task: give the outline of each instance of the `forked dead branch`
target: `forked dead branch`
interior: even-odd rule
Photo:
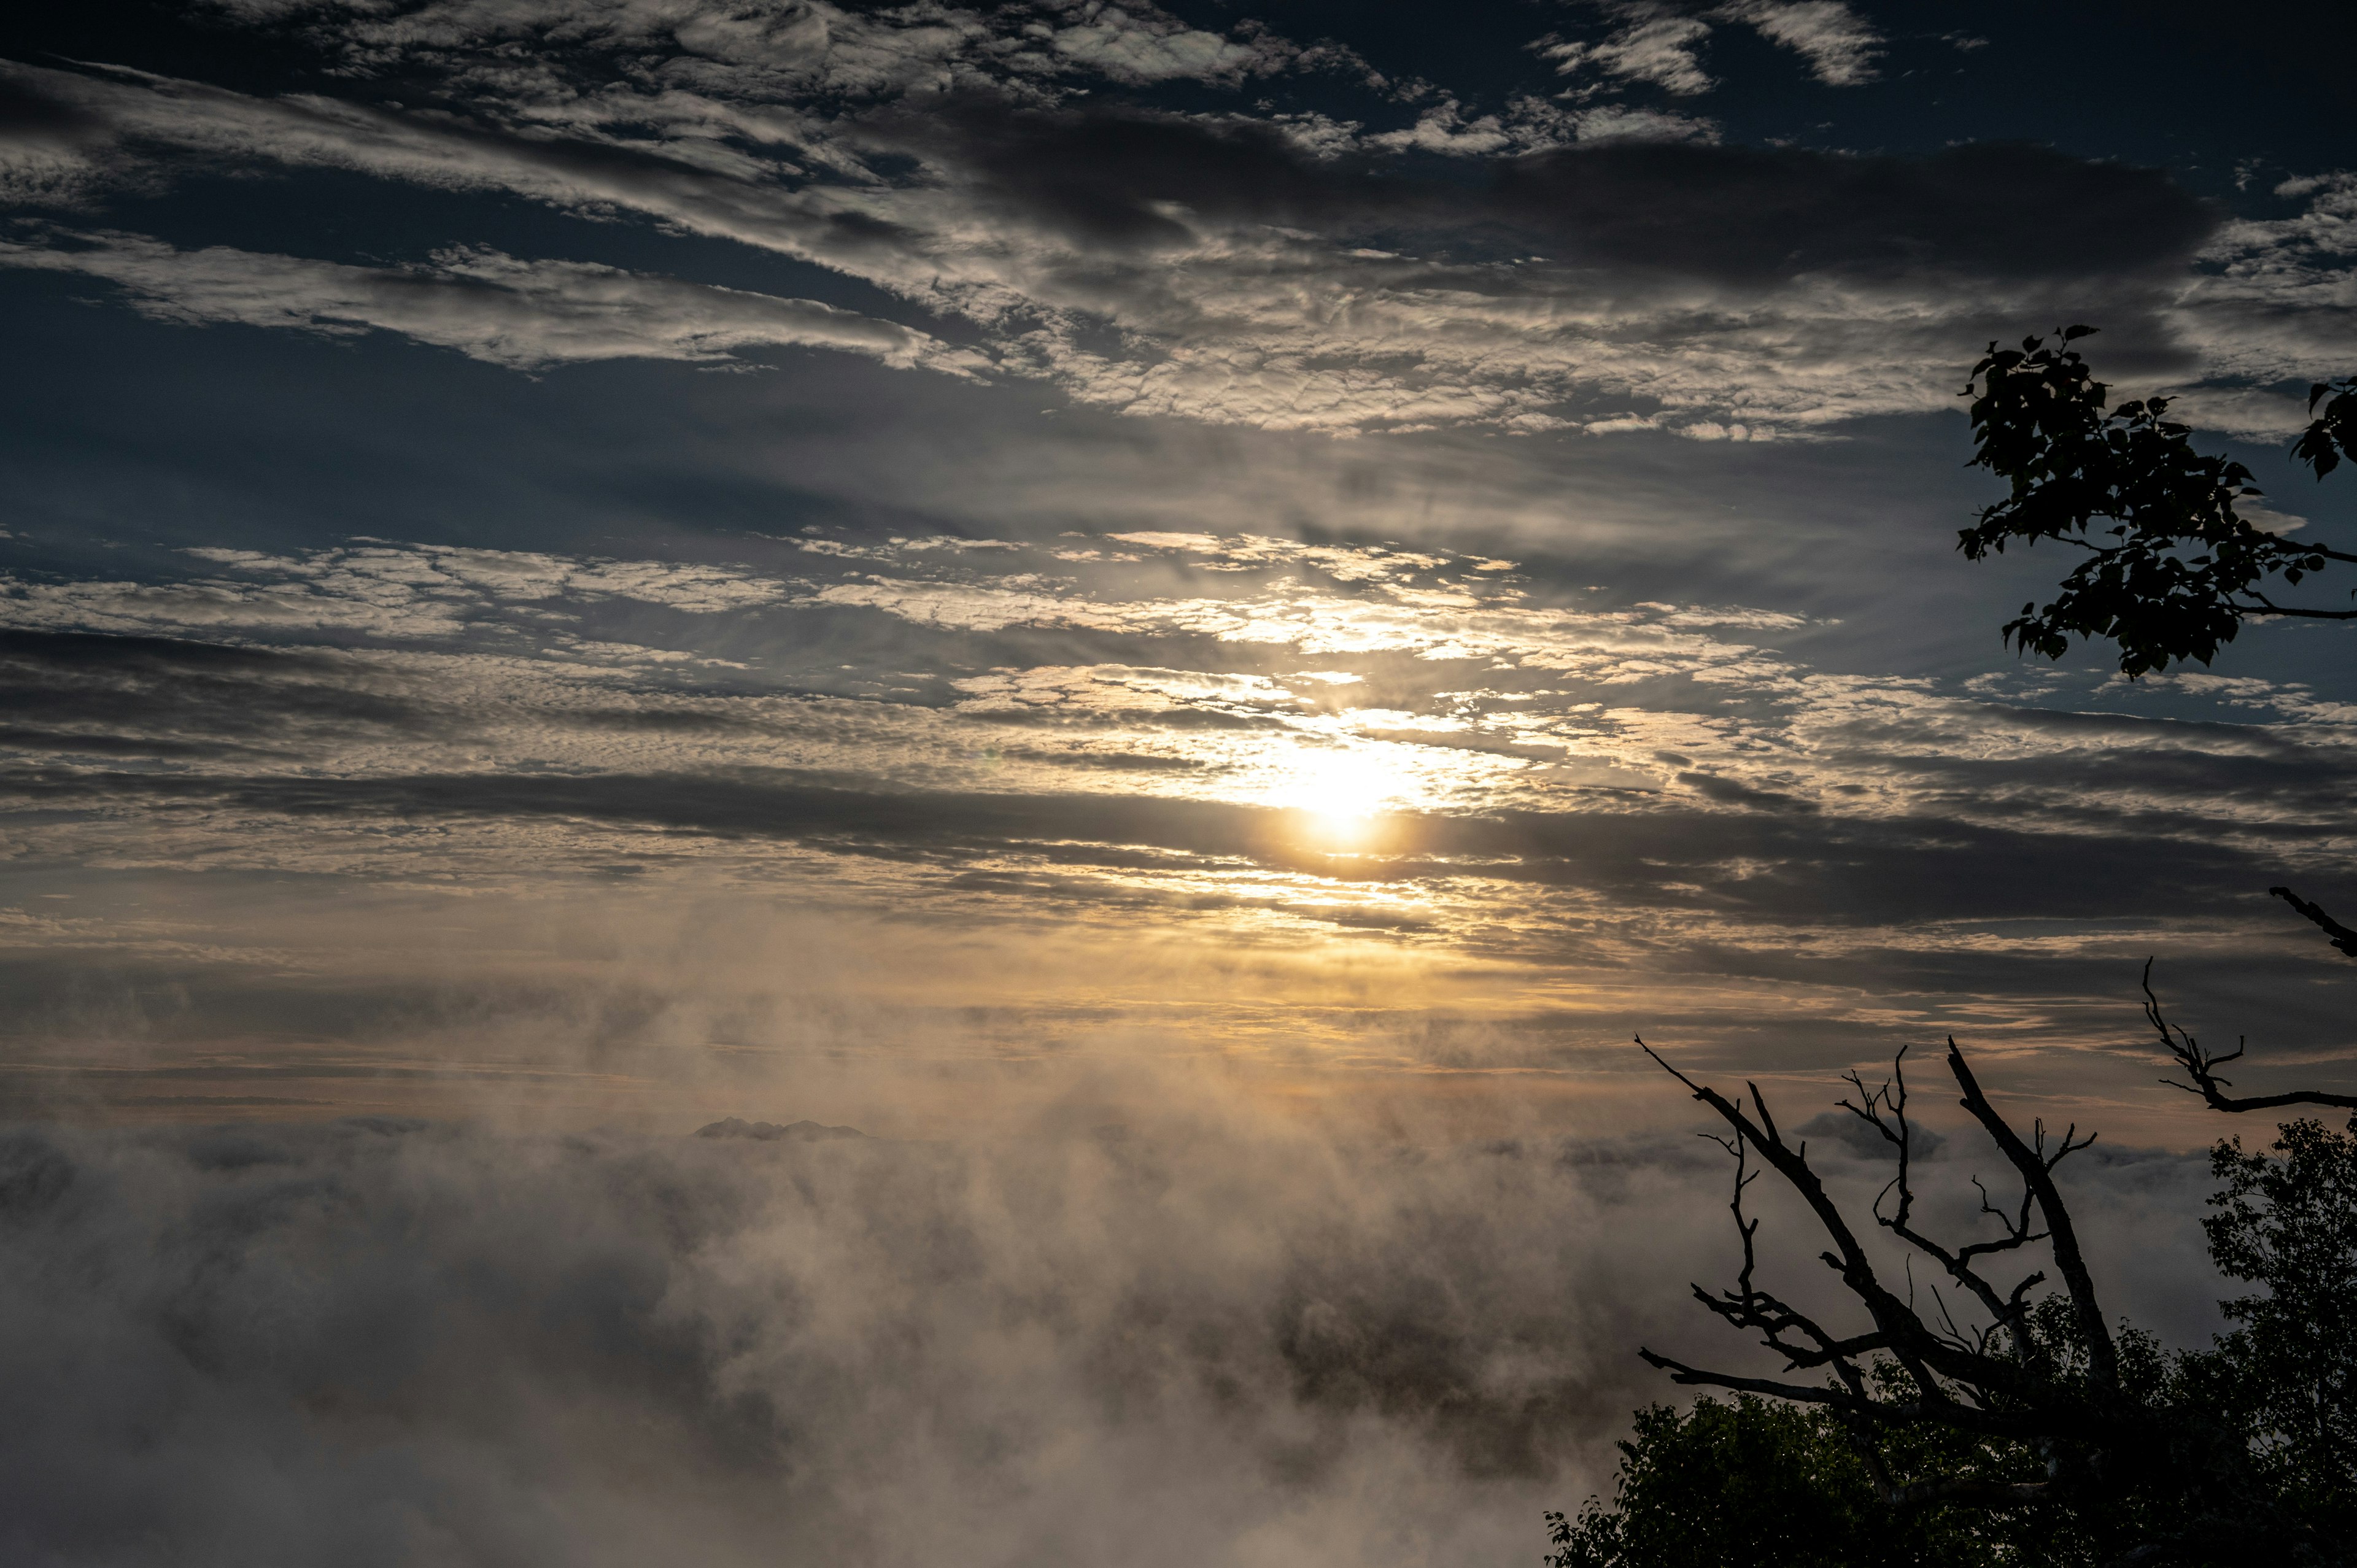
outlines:
[[[1731,1202],[1742,1260],[1731,1288],[1693,1291],[1708,1311],[1784,1359],[1778,1377],[1716,1370],[1643,1348],[1639,1355],[1682,1384],[1767,1397],[1824,1411],[1841,1423],[1885,1505],[2013,1511],[2061,1520],[2085,1542],[2109,1541],[2095,1562],[2344,1561],[2345,1552],[2285,1503],[2247,1434],[2189,1391],[2150,1337],[2115,1327],[2101,1302],[2055,1171],[2095,1140],[2069,1126],[2057,1140],[2037,1121],[2025,1137],[1993,1104],[1953,1037],[1944,1060],[1964,1109],[2011,1169],[2019,1194],[2001,1204],[1975,1176],[1979,1216],[1996,1233],[1955,1245],[1934,1235],[1919,1219],[1919,1141],[1901,1049],[1888,1080],[1873,1088],[1856,1071],[1841,1107],[1878,1135],[1896,1166],[1869,1208],[1872,1223],[1904,1248],[1904,1291],[1879,1273],[1866,1239],[1811,1165],[1806,1145],[1786,1140],[1756,1082],[1732,1100],[1637,1042],[1725,1123],[1727,1135],[1710,1134],[1736,1161]],[[1746,1209],[1757,1162],[1776,1173],[1809,1209],[1828,1245],[1818,1254],[1867,1323],[1850,1333],[1761,1284],[1758,1219]],[[2311,1090],[2236,1098],[2216,1069],[2244,1054],[2212,1055],[2164,1018],[2146,966],[2146,1015],[2191,1083],[2171,1081],[2229,1112],[2302,1104],[2357,1109],[2357,1097]],[[2280,887],[2274,891],[2354,957],[2357,937],[2318,907]],[[1918,1297],[1911,1259],[1921,1257],[1945,1277]],[[2041,1294],[2050,1267],[2060,1290]]]
[[[1806,1147],[1786,1142],[1756,1084],[1747,1084],[1750,1110],[1679,1071],[1647,1046],[1648,1052],[1727,1123],[1733,1136],[1718,1140],[1738,1161],[1734,1204],[1744,1262],[1732,1290],[1694,1293],[1710,1311],[1786,1359],[1785,1371],[1824,1371],[1831,1378],[1817,1384],[1707,1370],[1645,1348],[1639,1354],[1678,1381],[1829,1406],[1851,1423],[1889,1499],[2023,1502],[2042,1495],[2054,1480],[1996,1482],[1975,1476],[1902,1480],[1882,1463],[1874,1434],[1889,1425],[1930,1423],[1974,1435],[2049,1444],[2061,1439],[2103,1450],[2114,1423],[2135,1413],[2120,1402],[2118,1354],[2051,1173],[2061,1161],[2093,1143],[2072,1129],[2051,1147],[2041,1123],[2024,1140],[1990,1104],[1953,1039],[1946,1060],[1968,1111],[1989,1133],[2022,1181],[2018,1206],[2000,1210],[1982,1193],[1982,1210],[2001,1222],[1996,1240],[1945,1246],[1915,1224],[1914,1124],[1908,1115],[1903,1050],[1889,1082],[1871,1090],[1853,1073],[1859,1098],[1841,1103],[1894,1147],[1900,1168],[1873,1205],[1874,1223],[1930,1259],[1979,1305],[1986,1320],[1963,1325],[1934,1289],[1935,1321],[1882,1279],[1857,1232],[1808,1161]],[[1832,1246],[1819,1256],[1872,1321],[1864,1333],[1838,1334],[1757,1283],[1757,1220],[1744,1214],[1744,1192],[1754,1179],[1746,1150],[1754,1152],[1806,1202]],[[2068,1399],[2060,1399],[2044,1342],[2033,1326],[2029,1293],[2048,1276],[2037,1269],[2003,1286],[1983,1271],[1986,1260],[2046,1242],[2063,1282],[2084,1367]],[[1892,1379],[1878,1364],[1886,1359],[1904,1375]]]

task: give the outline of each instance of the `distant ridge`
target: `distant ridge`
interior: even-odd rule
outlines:
[[[762,1141],[788,1141],[809,1142],[865,1138],[866,1134],[852,1127],[825,1125],[805,1120],[784,1125],[765,1122],[748,1122],[739,1118],[733,1117],[698,1128],[695,1136],[705,1138],[740,1138]]]

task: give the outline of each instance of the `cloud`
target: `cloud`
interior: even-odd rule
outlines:
[[[899,368],[918,366],[968,376],[988,361],[906,328],[822,304],[655,277],[589,263],[520,260],[484,247],[443,249],[426,264],[400,268],[368,268],[218,247],[185,252],[145,236],[116,232],[38,231],[33,241],[0,241],[0,264],[99,276],[127,290],[148,316],[188,324],[230,324],[343,336],[384,329],[510,369],[536,370],[569,362],[631,357],[725,363],[749,348],[814,347],[861,353]]]
[[[1057,55],[1117,81],[1151,82],[1177,80],[1231,83],[1244,76],[1282,70],[1297,51],[1283,40],[1264,33],[1246,42],[1236,42],[1218,35],[1187,27],[1150,5],[1133,11],[1114,5],[1075,7],[1073,22],[1060,27],[1042,27],[1049,46]]]
[[[1267,932],[1381,918],[1519,961],[1555,961],[1572,929],[1646,947],[1717,945],[1702,965],[1793,961],[1819,945],[1954,943],[1953,922],[2227,910],[2293,860],[2313,861],[2357,771],[2346,726],[2322,712],[2296,725],[2188,725],[2007,708],[1870,682],[1807,676],[1796,703],[1680,712],[1600,705],[1620,659],[1657,670],[1723,668],[1727,655],[1706,640],[1672,641],[1641,618],[1584,627],[1537,616],[1598,650],[1604,685],[1568,657],[1487,678],[1544,685],[1553,700],[1435,690],[1464,667],[1404,682],[1425,660],[1361,641],[1360,681],[1132,666],[1003,670],[889,703],[681,686],[667,665],[483,653],[238,650],[166,640],[15,633],[0,651],[17,843],[30,853],[194,865],[222,855],[314,875],[366,875],[384,823],[446,823],[445,871],[498,880],[527,862],[544,877],[650,854],[684,875],[819,871],[845,895],[924,899],[936,918],[984,918],[981,878],[1028,877],[1026,909],[1202,911]],[[1339,857],[1313,816],[1339,789],[1376,796],[1383,822]],[[1978,954],[2104,950],[2110,935],[1976,937]],[[1650,928],[1666,911],[1681,922],[1675,938]],[[2231,693],[2297,705],[2301,693]]]
[[[939,942],[1079,943],[1090,987],[1148,929],[1157,941],[1310,966],[1478,972],[1484,1009],[1543,1015],[1589,1042],[1658,1025],[1701,1047],[1838,1064],[1939,1026],[2050,1049],[2051,1072],[2083,1082],[2089,1047],[2129,1033],[2135,970],[2150,952],[2229,1017],[2266,1012],[2273,1046],[2335,1041],[2306,931],[2255,911],[2284,879],[2330,905],[2357,748],[2343,706],[2283,685],[2166,683],[2112,693],[2065,671],[2036,708],[1917,681],[1828,674],[1759,646],[1811,628],[1746,606],[1559,604],[1513,564],[1450,551],[1138,528],[1087,542],[868,540],[776,570],[369,543],[285,555],[207,549],[191,585],[47,582],[38,626],[0,638],[0,788],[18,862],[145,888],[221,886],[222,907],[35,905],[0,916],[0,984],[27,1019],[82,1019],[93,996],[123,996],[107,1027],[134,1039],[156,1012],[193,1038],[400,1033],[419,1019],[517,1015],[555,1040],[592,1027],[536,959],[482,980],[343,985],[338,975],[404,972],[404,942],[314,951],[313,917],[263,919],[287,889],[341,890],[358,918],[410,884],[474,906],[480,929],[528,931],[555,905],[745,895],[854,921],[887,912]],[[694,977],[611,1000],[623,1034],[723,1004]],[[295,603],[319,629],[202,620],[239,594]],[[77,619],[140,628],[106,637],[58,629]],[[1394,1026],[1383,1003],[1337,1035]],[[1148,1011],[1167,976],[1117,1004]],[[259,1091],[326,1098],[295,1077]]]
[[[736,569],[698,564],[586,559],[522,552],[363,543],[285,556],[217,547],[198,547],[186,553],[220,569],[220,575],[162,583],[0,581],[0,620],[18,627],[124,632],[234,628],[259,636],[332,629],[397,640],[440,640],[455,637],[504,610],[563,600],[577,604],[620,598],[694,614],[714,614],[780,602],[789,596],[787,585]]]
[[[418,596],[402,586],[371,583],[364,593],[322,593],[307,585],[253,586],[223,579],[163,584],[97,581],[7,584],[0,610],[14,626],[129,632],[203,630],[232,627],[257,632],[343,630],[401,638],[437,638],[454,635],[461,627],[457,606]]]
[[[1533,1318],[1518,1277],[1543,1264],[1505,1233],[1448,1249],[1474,1268],[1437,1298],[1442,1259],[1409,1260],[1424,1231],[1365,1214],[1302,1154],[1271,1148],[1261,1174],[1299,1184],[1297,1219],[1340,1224],[1327,1239],[1233,1227],[1218,1187],[1168,1191],[1161,1144],[1055,1140],[1048,1161],[892,1144],[769,1145],[634,1139],[519,1143],[394,1122],[361,1121],[312,1133],[231,1131],[140,1142],[16,1133],[7,1147],[12,1277],[94,1247],[113,1284],[41,1305],[13,1294],[11,1532],[24,1551],[102,1556],[164,1534],[185,1562],[221,1563],[290,1546],[344,1561],[393,1563],[493,1548],[517,1563],[619,1563],[684,1546],[713,1563],[772,1562],[780,1552],[878,1563],[941,1549],[947,1515],[968,1549],[1035,1559],[1119,1549],[1170,1563],[1243,1559],[1254,1536],[1340,1563],[1392,1533],[1480,1551],[1529,1532],[1539,1487],[1627,1401],[1625,1359],[1564,1329],[1605,1307],[1565,1303]],[[1476,1174],[1405,1183],[1455,1213],[1487,1185]],[[1555,1194],[1515,1224],[1578,1207],[1576,1181],[1501,1170]],[[1372,1528],[1351,1498],[1378,1476],[1405,1484]],[[611,1445],[653,1451],[614,1467]],[[70,1379],[85,1398],[50,1398]]]
[[[1611,5],[1609,12],[1625,19],[1625,25],[1600,43],[1541,41],[1540,57],[1553,60],[1559,74],[1571,75],[1590,68],[1627,81],[1650,83],[1674,94],[1690,96],[1710,91],[1717,84],[1700,65],[1695,48],[1713,30],[1701,19],[1641,0],[1638,4]]]
[[[581,48],[620,58],[629,84],[805,94],[821,100],[853,101],[984,87],[1048,97],[1078,72],[1132,84],[1187,81],[1225,85],[1291,69],[1359,64],[1349,52],[1330,44],[1305,49],[1262,27],[1244,25],[1229,36],[1196,29],[1148,1],[1058,0],[1035,7],[989,9],[942,4],[883,8],[791,0],[751,9],[707,2],[651,6],[630,0],[444,0],[385,6],[326,0],[214,0],[217,8],[246,22],[296,27],[369,74],[422,68],[468,69],[483,85],[534,75],[534,65],[485,66],[479,57],[487,45],[502,49],[509,61]]]
[[[2167,317],[2173,330],[2194,349],[2210,381],[2168,388],[2183,393],[2177,413],[2212,428],[2270,443],[2287,439],[2308,424],[2305,384],[2291,395],[2280,384],[2330,379],[2357,360],[2357,174],[2340,173],[2285,181],[2275,191],[2279,198],[2306,203],[2294,217],[2274,220],[2238,220],[2222,226],[2199,256],[2200,274],[2182,285]]]
[[[1187,1564],[1392,1564],[1536,1550],[1540,1513],[1598,1487],[1628,1409],[1665,1391],[1631,1353],[1641,1338],[1749,1359],[1684,1302],[1685,1282],[1725,1272],[1724,1172],[1675,1140],[1522,1138],[1481,1146],[1337,1147],[1180,1077],[1154,1087],[1133,1074],[1000,1141],[764,1143],[619,1133],[521,1135],[375,1115],[313,1127],[235,1126],[117,1133],[18,1127],[0,1136],[0,1310],[7,1318],[0,1500],[16,1552],[104,1560],[168,1539],[177,1562],[223,1565],[276,1554],[387,1565],[492,1552],[515,1564],[619,1564],[684,1552],[724,1568],[791,1557],[888,1564],[954,1551],[1004,1561]],[[2174,1296],[2201,1294],[2190,1190],[2199,1162],[2169,1161],[2130,1176],[2091,1165],[2074,1195],[2087,1230],[2175,1264]],[[2177,1305],[2098,1240],[2095,1267],[2123,1309]],[[1824,1167],[1846,1197],[1876,1173],[1834,1149]],[[2174,1338],[2206,1322],[2199,1305],[2165,1321]],[[1926,1186],[1963,1178],[1933,1161]]]
[[[1875,80],[1883,38],[1871,25],[1840,0],[1742,0],[1720,8],[1715,16],[1749,25],[1771,41],[1803,55],[1821,83],[1836,87],[1858,85]]]
[[[856,109],[802,102],[781,81],[683,75],[594,108],[598,92],[508,77],[461,38],[429,56],[466,110],[450,118],[316,97],[261,99],[156,78],[7,68],[19,91],[109,128],[124,149],[177,147],[184,157],[356,169],[435,187],[502,190],[587,214],[620,210],[850,273],[935,318],[966,321],[1006,373],[1049,380],[1081,401],[1135,414],[1344,434],[1469,424],[1514,431],[1666,429],[1706,435],[1809,435],[1848,417],[1947,405],[1953,344],[2006,323],[2098,310],[2125,335],[2146,331],[2218,219],[2161,175],[2029,148],[1969,145],[1915,159],[1712,145],[1707,124],[1615,104],[1562,108],[1525,99],[1483,113],[1443,96],[1398,131],[1329,126],[1308,145],[1290,123],[986,92],[891,98]],[[414,325],[479,353],[517,357],[622,351],[715,358],[748,342],[818,340],[948,370],[979,365],[918,330],[782,301],[553,262],[524,263],[453,251],[414,275],[283,262],[330,299],[307,319]],[[1388,160],[1429,154],[1475,161],[1480,178],[1434,176]],[[2025,204],[2066,206],[2087,220],[2033,231],[2009,220]]]
[[[78,207],[104,179],[103,158],[113,138],[107,124],[99,118],[0,79],[0,205]]]
[[[2356,755],[2345,708],[2306,691],[2174,682],[2149,688],[2263,709],[2267,723],[2206,722],[2014,705],[1927,682],[1826,674],[1760,644],[1808,630],[1801,618],[1745,606],[1544,603],[1500,563],[1446,551],[1141,531],[1108,535],[1091,552],[997,540],[960,551],[926,537],[799,553],[792,577],[735,566],[370,543],[285,556],[208,548],[192,553],[212,572],[176,582],[17,582],[5,602],[9,619],[40,635],[77,629],[299,642],[325,632],[363,637],[384,650],[328,667],[375,702],[425,679],[473,712],[446,749],[417,744],[418,727],[314,759],[324,772],[391,779],[549,764],[575,778],[614,770],[620,803],[677,769],[683,802],[712,789],[781,823],[795,820],[776,790],[877,789],[890,796],[986,795],[989,830],[1028,841],[1053,835],[1001,815],[1033,793],[1066,812],[1071,767],[1124,778],[1105,829],[1103,843],[1164,843],[1151,820],[1189,821],[1181,795],[1236,811],[1221,853],[1259,854],[1295,832],[1286,813],[1348,785],[1402,816],[1395,871],[1420,878],[1451,813],[1501,811],[1521,820],[1604,809],[1587,789],[1638,791],[1609,809],[1824,814],[1831,834],[1940,818],[2003,832],[2232,844],[2236,854],[2283,855],[2331,822]],[[135,752],[147,708],[135,704],[120,728],[74,722],[110,711],[86,690],[17,738],[21,746],[104,757]],[[798,693],[810,680],[844,681],[825,650],[852,625],[902,673],[839,689],[864,699],[838,709]],[[650,614],[725,621],[735,693],[705,687],[714,634]],[[182,723],[159,732],[174,746],[249,746],[243,724],[209,740]],[[536,784],[513,799],[597,816],[615,813]],[[974,727],[1012,725],[1061,736],[1006,749]],[[1716,874],[1662,871],[1655,880],[1713,886]],[[677,825],[737,832],[727,811]]]
[[[1802,54],[1821,83],[1833,87],[1856,86],[1874,80],[1884,38],[1842,0],[1742,0],[1701,12],[1655,0],[1603,0],[1593,6],[1621,25],[1601,41],[1565,41],[1550,37],[1533,47],[1567,77],[1593,70],[1626,83],[1651,85],[1678,97],[1707,94],[1718,85],[1701,63],[1700,48],[1713,33],[1712,22],[1747,24],[1771,42]]]

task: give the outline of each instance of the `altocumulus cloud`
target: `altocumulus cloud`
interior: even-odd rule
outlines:
[[[1664,428],[1704,438],[1807,435],[1857,416],[1945,407],[1954,343],[2065,316],[2099,317],[2220,428],[2273,435],[2290,416],[2268,385],[2330,370],[2309,319],[2333,316],[2347,242],[2333,177],[2306,185],[2307,220],[2237,227],[2160,173],[2040,149],[1975,144],[1919,157],[1719,145],[1707,120],[1579,87],[1479,111],[1432,82],[1389,81],[1338,46],[1305,47],[1253,26],[1211,35],[1143,5],[850,12],[795,0],[753,7],[436,4],[389,8],[242,2],[230,15],[339,61],[338,93],[266,96],[118,69],[5,66],[12,190],[41,201],[231,168],[339,169],[450,191],[501,191],[590,217],[619,212],[816,263],[873,286],[928,325],[895,325],[816,305],[463,246],[393,269],[212,249],[188,255],[137,239],[19,238],[5,260],[113,277],[150,311],[335,331],[376,326],[519,367],[625,354],[706,360],[757,346],[817,343],[952,373],[1048,380],[1079,401],[1136,414],[1341,434],[1464,424],[1520,431]],[[1713,85],[1696,53],[1716,27],[1745,26],[1797,54],[1822,84],[1846,90],[1872,81],[1884,39],[1845,5],[1757,3],[1707,9],[1619,5],[1604,38],[1534,46],[1568,72],[1686,102]],[[1364,99],[1366,118],[1152,102],[1171,83],[1210,91],[1306,72]],[[2070,211],[2067,226],[2019,221],[2034,211]]]

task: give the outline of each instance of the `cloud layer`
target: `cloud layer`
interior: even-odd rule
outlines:
[[[2082,713],[2050,705],[2064,686],[1841,676],[1774,650],[1805,618],[1738,605],[1618,604],[1540,587],[1505,558],[1267,537],[1128,531],[1042,540],[806,535],[769,545],[764,564],[629,560],[371,542],[288,555],[205,547],[178,581],[15,581],[0,602],[12,762],[0,778],[27,865],[103,865],[178,878],[221,867],[367,885],[404,833],[430,833],[436,877],[506,898],[559,884],[606,899],[617,865],[649,896],[802,885],[852,918],[915,907],[949,929],[1050,929],[1115,951],[1140,929],[1339,962],[1340,943],[1381,966],[1488,966],[1486,1013],[1519,1030],[1558,1012],[1585,1049],[1622,1037],[1637,976],[1692,1038],[1727,1051],[1758,1034],[1760,988],[1779,987],[1790,1047],[1820,1063],[1883,1048],[1922,1026],[1969,1028],[1985,1043],[2133,1038],[2133,971],[2158,946],[2189,983],[2216,986],[2215,954],[2232,953],[2246,982],[2320,963],[2300,932],[2260,913],[2265,886],[2288,876],[2330,889],[2345,860],[2352,714],[2298,683],[2190,675],[2127,693],[2078,677]],[[153,973],[197,938],[176,928],[112,947],[26,912],[18,944],[55,963]],[[277,956],[208,958],[223,984],[272,987]],[[2324,1015],[2277,1006],[2278,1047],[2319,1041]],[[1526,1058],[1501,1039],[1498,1058],[1578,1079],[1584,1057]],[[1394,1002],[1411,1011],[1457,1004],[1405,980]],[[838,652],[882,648],[893,662],[842,664]],[[1157,1009],[1146,981],[1117,1007]],[[65,1004],[38,980],[27,1004]]]
[[[121,70],[9,66],[11,189],[32,201],[216,172],[344,170],[447,193],[499,194],[733,242],[858,279],[911,319],[897,324],[801,300],[460,244],[392,268],[211,246],[193,252],[135,234],[20,233],[0,261],[112,278],[145,308],[188,320],[394,331],[521,369],[614,355],[714,360],[767,346],[827,346],[957,374],[1044,380],[1080,402],[1134,414],[1342,434],[1462,424],[1516,431],[1668,429],[1710,438],[1812,435],[1857,417],[1946,407],[1959,344],[2081,317],[2107,323],[2144,378],[2209,389],[2186,405],[2234,434],[2279,435],[2272,384],[2326,372],[2348,264],[2334,175],[2304,187],[2308,218],[2222,228],[2222,214],[2158,172],[2028,146],[1973,145],[1918,157],[1735,145],[1672,104],[1581,89],[1479,107],[1432,83],[1387,80],[1340,46],[1306,47],[1249,26],[1214,36],[1145,6],[851,12],[800,2],[756,7],[436,4],[393,8],[241,3],[230,14],[341,61],[339,91],[264,96]],[[1712,85],[1694,52],[1717,27],[1744,26],[1798,54],[1828,89],[1870,82],[1884,39],[1845,5],[1760,3],[1701,12],[1649,5],[1608,7],[1600,38],[1541,43],[1544,59],[1686,103]],[[1157,102],[1172,83],[1206,92],[1304,72],[1365,101],[1364,118]]]
[[[206,1564],[323,1559],[383,1565],[490,1556],[518,1563],[618,1564],[688,1552],[703,1563],[899,1563],[950,1552],[986,1562],[1404,1563],[1536,1550],[1540,1514],[1596,1487],[1627,1406],[1660,1391],[1630,1352],[1636,1339],[1735,1353],[1680,1303],[1686,1281],[1724,1272],[1723,1169],[1694,1141],[1501,1142],[1481,1147],[1338,1146],[1179,1086],[1136,1124],[1086,1124],[1087,1106],[1007,1142],[790,1144],[605,1133],[554,1138],[372,1118],[307,1128],[0,1133],[0,1541],[16,1559]],[[2189,1217],[2193,1162],[2144,1156],[2092,1165],[2077,1185],[2113,1301],[2179,1337],[2210,1326]],[[1882,1167],[1828,1141],[1820,1158],[1844,1193],[1871,1188]],[[1924,1174],[1943,1191],[1969,1168],[1950,1153]]]

